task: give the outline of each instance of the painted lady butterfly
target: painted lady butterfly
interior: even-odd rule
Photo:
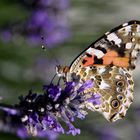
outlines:
[[[125,23],[113,29],[109,32],[105,33],[103,36],[93,43],[87,48],[71,63],[70,67],[60,66],[57,67],[57,74],[62,77],[69,81],[70,81],[73,75],[79,76],[80,80],[84,80],[91,79],[94,81],[94,86],[92,89],[93,93],[99,93],[101,96],[101,104],[97,106],[93,106],[92,104],[88,104],[92,109],[99,112],[103,114],[106,119],[112,122],[122,118],[125,116],[126,112],[130,106],[133,101],[133,89],[134,85],[133,83],[132,72],[135,68],[135,64],[137,57],[137,55],[140,49],[140,21],[130,21],[127,23]]]

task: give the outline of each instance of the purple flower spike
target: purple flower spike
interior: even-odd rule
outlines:
[[[56,121],[55,118],[51,117],[53,116],[47,115],[47,116],[43,118],[42,123],[44,131],[48,125],[49,129],[55,132],[58,132],[64,134],[64,130],[61,125],[61,124]]]
[[[72,134],[74,136],[78,134],[80,134],[80,129],[76,128],[71,124],[67,124],[67,125],[69,129],[67,132],[67,134]]]
[[[91,80],[87,80],[87,82],[86,80],[78,90],[78,92],[81,92],[85,90],[86,89],[94,87],[93,86],[93,81]]]
[[[90,80],[82,82],[65,82],[63,89],[60,85],[55,85],[51,83],[50,85],[45,85],[43,86],[43,90],[44,94],[43,95],[39,95],[35,93],[34,93],[30,90],[28,95],[24,97],[22,96],[20,97],[20,101],[18,105],[16,105],[16,109],[20,111],[21,117],[21,122],[25,125],[25,129],[26,127],[28,132],[33,135],[39,135],[39,133],[44,132],[48,130],[56,133],[60,133],[64,134],[65,130],[64,129],[59,121],[61,119],[66,125],[68,127],[67,134],[71,134],[74,136],[78,134],[80,134],[80,129],[74,127],[73,123],[76,119],[74,118],[84,119],[87,114],[87,112],[83,109],[86,109],[86,105],[85,102],[92,102],[94,105],[99,103],[100,96],[98,94],[94,94],[88,93],[85,94],[84,91],[88,89],[93,87],[93,82]],[[90,94],[90,99],[89,97]]]
[[[50,86],[45,85],[44,87],[43,85],[43,89],[47,91],[48,93],[48,97],[53,99],[55,101],[58,99],[61,94],[61,88],[57,86],[55,86],[52,84],[48,85]]]
[[[64,90],[67,94],[69,92],[74,88],[75,84],[74,82],[68,82],[67,81],[66,86]]]
[[[25,128],[18,128],[16,133],[18,137],[19,137],[24,140],[24,139],[28,137],[28,136],[27,132]]]
[[[41,131],[41,129],[38,133],[38,137],[39,137],[43,138],[48,137],[48,140],[56,140],[58,136],[58,133],[54,133],[56,132],[49,130],[45,131]]]
[[[93,86],[93,81],[89,79],[90,80],[88,80],[82,85],[86,88],[92,88]]]
[[[54,127],[53,131],[58,132],[64,134],[64,130],[60,124],[56,122],[55,125],[55,129]]]
[[[70,122],[74,122],[74,117],[71,111],[67,110],[66,112],[66,116],[69,118]]]
[[[86,114],[84,114],[80,112],[78,112],[77,117],[77,118],[84,119]]]

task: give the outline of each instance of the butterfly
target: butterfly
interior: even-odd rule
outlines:
[[[61,77],[67,81],[71,81],[75,76],[79,77],[81,81],[90,79],[95,83],[91,91],[96,94],[96,93],[100,94],[101,98],[101,104],[96,106],[91,105],[93,104],[87,103],[87,105],[95,111],[100,112],[107,120],[111,122],[115,122],[116,120],[121,119],[125,116],[128,109],[133,101],[133,92],[134,84],[133,80],[132,73],[136,66],[136,62],[138,53],[140,49],[140,21],[133,20],[116,27],[109,32],[107,32],[101,37],[96,41],[89,46],[82,52],[76,57],[69,67],[67,66],[56,66],[56,73]]]

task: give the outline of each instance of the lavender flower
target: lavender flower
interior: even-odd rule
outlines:
[[[84,87],[88,88],[92,88],[93,87],[93,83],[92,80],[88,80],[77,90],[81,91],[80,90],[82,91],[86,88]]]
[[[80,129],[75,128],[72,124],[67,124],[67,125],[69,129],[67,133],[68,134],[72,134],[74,137],[76,134],[80,134]]]
[[[99,100],[100,96],[92,94],[91,92],[87,93],[87,89],[88,90],[93,87],[93,83],[90,79],[86,81],[80,82],[65,82],[63,86],[58,85],[54,85],[52,82],[50,85],[44,85],[43,88],[43,94],[37,94],[32,92],[32,90],[29,91],[28,95],[19,97],[19,103],[9,108],[8,106],[4,106],[0,105],[0,110],[2,110],[11,116],[11,118],[16,117],[18,121],[18,124],[17,135],[21,137],[22,138],[26,137],[30,135],[37,136],[48,134],[48,132],[57,133],[68,134],[72,134],[74,137],[76,134],[80,134],[80,129],[74,127],[73,123],[75,120],[75,118],[84,119],[87,114],[86,110],[85,112],[86,107],[85,103],[99,104]],[[67,127],[66,131],[62,126],[60,122],[60,120],[64,122]],[[86,94],[84,93],[86,90]],[[16,124],[14,121],[12,122]]]
[[[53,99],[54,102],[57,101],[57,100],[61,94],[61,88],[57,86],[55,86],[52,84],[48,85],[43,86],[43,89],[48,91],[49,93],[48,97]]]
[[[27,129],[28,133],[32,134],[33,135],[37,135],[39,131],[47,131],[49,130],[55,132],[64,134],[66,132],[67,134],[71,134],[75,136],[76,134],[80,134],[80,130],[79,129],[74,127],[73,123],[76,117],[82,119],[84,119],[87,112],[83,109],[85,109],[85,101],[90,100],[90,102],[92,101],[85,96],[88,94],[84,94],[84,91],[94,86],[91,80],[87,80],[89,81],[75,83],[77,82],[66,82],[63,89],[59,85],[55,85],[51,83],[50,85],[45,85],[43,86],[43,90],[44,94],[39,95],[35,93],[34,93],[30,90],[28,95],[24,97],[22,96],[19,98],[20,100],[19,104],[16,105],[16,109],[20,110],[22,124],[23,123]],[[64,130],[64,129],[59,121],[59,120],[64,121],[67,127],[67,130]],[[92,98],[93,103],[95,99],[96,101],[96,98]]]

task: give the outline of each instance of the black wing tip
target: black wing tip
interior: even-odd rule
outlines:
[[[132,24],[140,24],[140,21],[138,20],[131,20],[127,22],[129,25]]]
[[[138,20],[131,20],[129,21],[124,23],[116,27],[111,30],[110,29],[110,33],[109,31],[108,34],[114,32],[115,32],[115,31],[127,26],[135,24],[139,24],[140,26],[140,21]]]

